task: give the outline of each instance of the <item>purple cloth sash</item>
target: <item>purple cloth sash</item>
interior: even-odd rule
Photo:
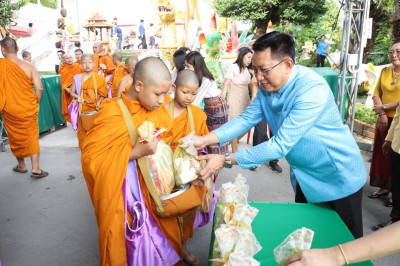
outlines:
[[[68,109],[68,111],[69,115],[70,115],[72,128],[73,128],[76,132],[78,127],[79,107],[79,103],[74,101],[73,101],[69,104]],[[81,74],[77,74],[79,75],[75,75],[73,79],[74,79],[75,85],[76,94],[79,95],[81,94]]]
[[[213,220],[215,209],[216,204],[218,199],[217,195],[215,194],[216,188],[216,186],[214,182],[214,187],[213,200],[211,204],[210,211],[207,213],[202,212],[198,211],[196,213],[194,224],[193,228],[201,227],[206,225]]]
[[[112,98],[112,84],[108,86],[108,98]],[[112,75],[107,76],[108,80],[111,80],[114,74]]]
[[[127,266],[140,265],[168,266],[175,264],[181,260],[180,256],[176,252],[158,226],[154,219],[149,213],[145,205],[137,174],[136,161],[129,161],[126,176],[123,184],[122,191],[125,204],[125,238],[127,254]],[[133,220],[131,226],[126,219],[126,213],[127,209],[132,216]]]

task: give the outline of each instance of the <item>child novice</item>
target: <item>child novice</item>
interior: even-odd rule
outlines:
[[[151,198],[139,167],[135,167],[132,171],[128,166],[132,161],[155,152],[158,140],[144,144],[140,142],[132,144],[124,118],[117,98],[103,100],[96,121],[86,137],[82,153],[82,169],[94,208],[99,228],[99,239],[100,265],[181,265],[182,251],[181,232],[177,217],[159,218],[151,208]],[[155,126],[169,130],[172,126],[172,121],[167,109],[163,104],[166,95],[172,85],[171,76],[168,69],[160,59],[153,57],[148,57],[137,63],[134,74],[133,83],[129,90],[121,95],[121,99],[128,108],[136,130],[145,121],[153,122]],[[147,214],[146,225],[138,234],[142,235],[137,241],[135,250],[129,249],[133,242],[128,242],[125,237],[125,212],[130,225],[132,221],[131,209],[125,210],[122,188],[126,175],[130,173],[134,170],[143,197],[142,201]],[[171,132],[167,131],[161,134],[162,139],[167,143],[171,140]],[[150,235],[150,231],[161,230],[161,235]],[[150,238],[158,237],[155,241],[144,241]]]
[[[70,94],[73,98],[81,104],[81,113],[78,119],[78,126],[77,135],[79,143],[79,148],[82,149],[84,141],[86,136],[87,130],[83,127],[82,122],[82,114],[89,114],[98,111],[100,105],[104,98],[107,98],[108,91],[105,77],[93,72],[94,67],[94,63],[92,55],[88,54],[83,54],[81,58],[81,62],[84,73],[76,75],[75,74],[73,82],[70,88],[71,91]],[[79,92],[79,95],[76,93]]]
[[[192,132],[192,129],[190,125],[189,118],[188,108],[190,108],[193,118],[195,135],[204,135],[209,132],[206,124],[207,116],[199,107],[192,104],[192,103],[196,98],[199,87],[199,82],[195,73],[190,70],[183,70],[178,73],[175,83],[172,87],[175,95],[173,100],[165,104],[170,111],[170,115],[173,109],[173,119],[171,147],[174,152],[177,147],[180,139],[186,136]],[[193,228],[196,215],[196,209],[191,212],[184,215],[183,235],[183,240],[186,241],[193,236]],[[185,242],[183,245],[183,260],[190,265],[197,265],[199,261],[198,257],[190,254],[186,247]]]

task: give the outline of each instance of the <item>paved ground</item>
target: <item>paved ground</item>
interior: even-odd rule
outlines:
[[[80,265],[85,266],[98,265],[98,258],[97,239],[98,229],[93,210],[84,179],[80,170],[80,153],[75,135],[72,129],[68,127],[59,129],[55,132],[41,136],[41,167],[51,173],[49,177],[37,180],[31,178],[29,174],[21,174],[10,171],[16,164],[8,146],[6,152],[0,152],[0,259],[4,266],[27,266]],[[231,169],[223,169],[218,184],[234,180],[238,173],[242,173],[248,180],[250,187],[249,200],[259,201],[288,202],[293,202],[294,197],[289,180],[289,166],[285,160],[279,160],[283,170],[282,174],[273,173],[267,166],[263,165],[255,172],[244,170],[236,166]],[[364,234],[371,233],[370,226],[389,219],[390,208],[383,207],[384,199],[372,200],[365,196],[375,189],[366,185],[364,191],[363,207],[364,229]],[[201,259],[200,265],[207,265],[211,225],[196,230],[194,238],[188,241],[188,248]],[[374,260],[374,264],[378,266],[392,266],[399,265],[400,253],[386,258]],[[366,170],[369,170],[370,152],[363,152]],[[248,146],[242,142],[239,147],[243,148]]]

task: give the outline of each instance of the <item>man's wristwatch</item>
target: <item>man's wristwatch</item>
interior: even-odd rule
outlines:
[[[233,167],[232,166],[232,163],[230,157],[230,153],[226,153],[225,156],[225,163],[224,167],[229,168]]]

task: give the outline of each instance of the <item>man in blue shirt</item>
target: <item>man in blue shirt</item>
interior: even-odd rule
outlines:
[[[237,164],[241,167],[247,169],[272,160],[285,157],[291,167],[290,173],[296,202],[327,203],[336,211],[352,233],[357,238],[363,235],[361,199],[362,195],[362,188],[366,181],[366,170],[358,147],[347,126],[343,124],[329,86],[323,78],[310,69],[294,64],[295,54],[295,43],[289,35],[277,32],[271,32],[260,37],[253,45],[254,54],[252,63],[256,78],[261,85],[257,96],[243,113],[223,126],[204,136],[198,137],[197,148],[217,143],[222,144],[242,135],[264,118],[268,121],[273,136],[270,140],[253,147],[225,155],[209,154],[198,158],[207,160],[207,164],[199,173],[203,179],[218,171],[226,164]]]
[[[122,36],[122,32],[121,28],[118,27],[116,22],[111,23],[113,24],[114,28],[111,29],[111,37],[117,36],[116,49],[116,51],[120,51],[121,50]]]
[[[140,21],[141,24],[139,26],[139,39],[140,37],[142,42],[141,49],[147,49],[146,36],[145,34],[144,21],[142,18]]]
[[[317,44],[317,67],[324,67],[324,65],[325,59],[327,55],[326,53],[329,47],[329,45],[326,41],[325,43],[325,35],[321,35],[316,38]],[[321,39],[321,40],[318,39],[322,38]]]

